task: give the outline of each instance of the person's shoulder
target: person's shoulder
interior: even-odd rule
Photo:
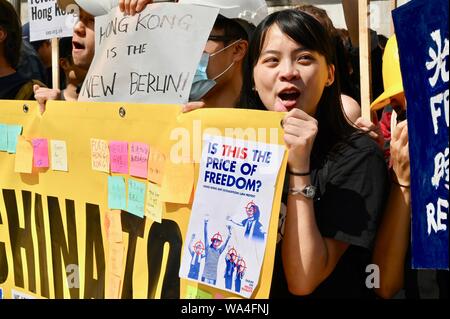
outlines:
[[[338,143],[335,148],[336,152],[342,155],[343,157],[359,155],[360,156],[366,156],[367,154],[371,154],[383,157],[383,153],[375,141],[367,134],[363,132],[356,132],[348,137],[345,141]]]

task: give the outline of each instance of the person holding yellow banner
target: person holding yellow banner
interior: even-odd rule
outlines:
[[[327,32],[316,19],[306,13],[293,10],[284,10],[272,14],[262,21],[256,29],[249,47],[248,63],[244,73],[243,101],[246,107],[287,113],[282,122],[284,130],[284,140],[288,149],[288,192],[283,198],[287,208],[285,220],[282,212],[279,237],[282,241],[278,244],[271,293],[272,298],[289,297],[293,295],[309,295],[322,298],[372,298],[374,293],[366,285],[366,266],[371,263],[371,249],[375,235],[378,219],[387,199],[388,185],[387,169],[382,153],[371,137],[347,123],[339,97],[339,87],[335,80],[334,52]]]

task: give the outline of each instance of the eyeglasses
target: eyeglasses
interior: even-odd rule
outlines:
[[[231,36],[221,35],[210,35],[208,38],[209,41],[223,42],[227,42],[234,39],[235,38],[229,37]]]

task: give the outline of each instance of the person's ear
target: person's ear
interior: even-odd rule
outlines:
[[[327,80],[325,86],[327,86],[327,87],[333,84],[335,79],[335,66],[332,64],[328,66],[328,75]]]
[[[243,61],[248,49],[248,41],[244,40],[241,40],[234,45],[233,54],[233,61],[236,62]]]
[[[6,30],[4,30],[1,26],[0,28],[0,42],[6,41],[5,40],[7,36],[7,34]]]
[[[68,59],[64,58],[60,58],[59,60],[59,64],[61,68],[65,71],[70,67],[70,61],[69,63]]]

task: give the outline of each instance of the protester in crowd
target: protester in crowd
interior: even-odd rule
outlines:
[[[351,74],[349,67],[350,62],[349,57],[338,33],[327,13],[324,9],[312,5],[306,4],[295,7],[295,9],[308,13],[315,17],[322,25],[325,28],[329,35],[335,48],[336,56],[336,74],[338,75],[341,92],[342,105],[343,105],[345,114],[351,123],[354,123],[361,115],[361,107],[355,99],[357,96],[355,87],[353,86],[350,78]]]
[[[351,47],[349,51],[351,61],[353,69],[353,73],[351,75],[351,81],[356,89],[355,93],[359,95],[355,98],[360,104],[360,79],[359,48],[359,29],[358,6],[359,0],[343,0],[342,3],[345,19],[351,41]],[[383,92],[382,67],[382,58],[383,50],[379,43],[379,37],[376,31],[369,29],[370,66],[371,86],[371,91],[372,97],[378,96]],[[379,113],[379,118],[382,116]]]
[[[30,41],[30,27],[28,22],[22,26],[22,37],[24,41],[28,43],[33,47],[39,58],[44,68],[46,82],[45,83],[47,86],[52,87],[52,47],[51,42],[49,39],[34,41]]]
[[[178,4],[194,4],[220,8],[219,15],[214,25],[204,49],[203,55],[197,70],[197,75],[200,80],[193,83],[190,96],[190,102],[185,106],[184,111],[189,111],[202,107],[234,107],[238,104],[242,86],[242,70],[244,58],[247,52],[248,43],[256,26],[267,14],[267,4],[262,0],[179,0]],[[119,8],[127,13],[134,14],[142,11],[152,1],[148,0],[131,1],[127,0],[119,0]]]
[[[371,104],[371,109],[375,111],[388,107],[392,113],[387,124],[382,126],[382,133],[390,142],[390,156],[391,190],[386,208],[383,215],[374,246],[373,263],[379,266],[380,274],[380,286],[374,290],[381,298],[392,298],[404,287],[404,297],[413,298],[426,297],[426,293],[443,298],[448,297],[448,271],[418,270],[412,270],[410,266],[410,235],[411,213],[410,170],[408,135],[408,127],[406,119],[406,109],[407,103],[404,92],[400,67],[397,42],[394,34],[387,42],[383,57],[383,72],[384,92]],[[364,124],[367,129],[373,130],[376,125],[359,120],[357,123]],[[381,123],[385,122],[383,117]],[[434,276],[429,277],[434,272]]]
[[[43,85],[41,82],[22,75],[21,73],[17,72],[17,68],[19,60],[22,40],[21,27],[19,18],[11,4],[5,0],[0,0],[0,99],[15,99],[26,100],[33,99],[33,83],[39,83]]]
[[[65,9],[67,5],[77,2],[76,3],[80,5],[79,15],[79,19],[74,27],[72,39],[72,55],[73,65],[77,67],[76,82],[78,82],[77,86],[80,87],[86,75],[94,56],[95,50],[95,45],[94,16],[97,12],[96,9],[97,7],[94,2],[88,2],[84,0],[69,1],[59,1],[60,8]],[[34,86],[35,97],[40,106],[41,112],[44,112],[45,108],[45,103],[49,100],[59,100],[62,96],[60,90],[43,88],[37,85]],[[70,99],[77,100],[79,88],[76,92],[76,95],[71,95]]]
[[[22,36],[22,43],[19,62],[17,67],[17,71],[26,77],[38,80],[47,85],[48,85],[48,77],[47,72],[40,58],[38,53],[33,46],[29,43],[29,34],[25,33]],[[22,28],[23,32],[27,30],[26,23]]]
[[[288,194],[284,194],[280,230],[281,241],[277,249],[271,296],[275,298],[311,294],[316,297],[350,297],[361,298],[373,296],[372,291],[365,286],[366,268],[371,262],[371,250],[380,212],[384,209],[388,190],[387,170],[381,151],[371,138],[348,123],[341,107],[339,87],[335,80],[334,52],[328,34],[318,21],[308,14],[294,10],[285,10],[271,14],[259,24],[250,43],[247,66],[244,70],[243,106],[287,113],[283,120],[284,140],[288,150]]]
[[[87,72],[86,68],[81,68],[76,65],[72,56],[72,44],[73,42],[72,37],[68,37],[60,39],[59,44],[59,64],[63,72],[61,72],[62,78],[64,79],[64,83],[61,83],[61,95],[59,99],[69,101],[76,101],[78,97],[78,94],[82,84]]]

